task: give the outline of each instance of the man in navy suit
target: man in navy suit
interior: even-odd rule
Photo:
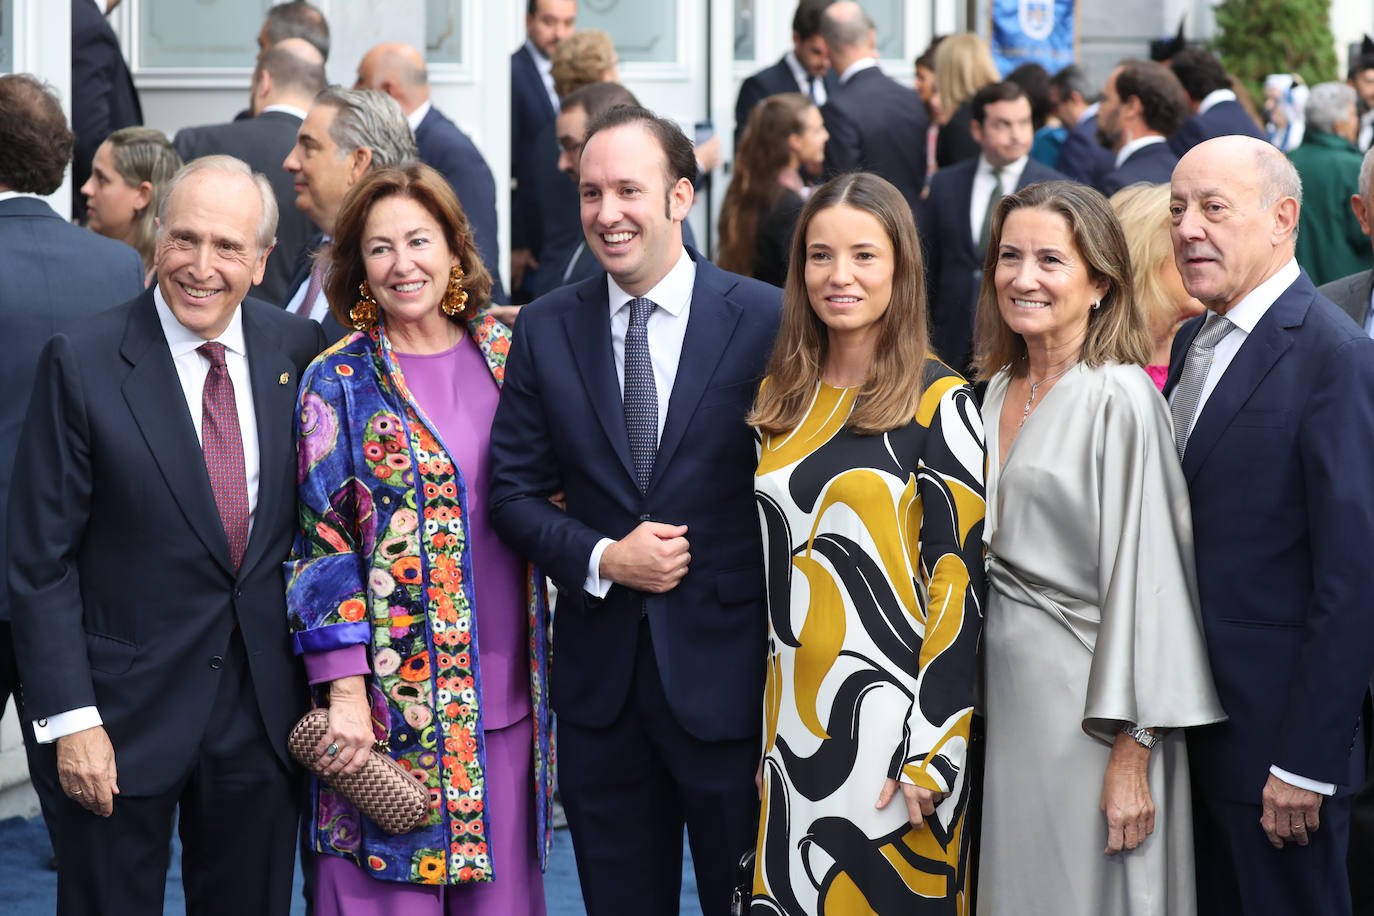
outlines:
[[[482,260],[493,277],[492,302],[505,303],[506,297],[499,273],[499,250],[494,180],[488,164],[472,140],[452,121],[432,105],[430,85],[424,58],[414,47],[403,43],[394,42],[376,45],[365,54],[358,67],[355,89],[375,89],[388,95],[399,104],[413,132],[421,161],[439,171],[447,180],[460,202]]]
[[[14,472],[15,450],[31,390],[38,353],[57,328],[89,317],[137,294],[143,287],[143,268],[137,253],[127,245],[71,225],[41,198],[58,190],[74,143],[56,95],[28,75],[0,75],[0,255],[7,264],[22,266],[0,272],[0,319],[6,329],[6,359],[0,363],[0,385],[7,394],[0,406],[0,519],[4,514]],[[31,776],[50,834],[54,833],[56,806],[61,795],[51,747],[36,745],[20,686],[11,630],[11,611],[7,592],[0,588],[0,716],[10,695],[15,698]],[[0,566],[6,556],[4,536],[0,528]]]
[[[838,87],[838,80],[831,64],[827,46],[820,34],[821,14],[834,0],[803,0],[798,5],[792,21],[792,48],[776,63],[746,78],[741,85],[736,103],[734,143],[737,147],[754,106],[769,96],[784,93],[799,92],[810,97],[817,106],[823,106]]]
[[[931,343],[938,356],[956,371],[967,372],[972,362],[974,318],[990,225],[990,217],[1002,196],[1038,182],[1064,178],[1061,174],[1028,158],[1033,139],[1031,107],[1025,90],[1010,81],[983,86],[973,97],[971,130],[982,151],[979,156],[939,170],[931,177],[929,194],[917,211],[919,234],[923,244],[931,329]]]
[[[54,741],[63,796],[58,805],[58,914],[161,913],[174,813],[179,821],[188,912],[288,913],[291,893],[299,790],[284,740],[307,706],[305,685],[290,648],[280,572],[296,528],[293,419],[298,376],[324,343],[318,325],[244,295],[263,272],[275,225],[275,199],[266,180],[233,157],[211,155],[180,169],[160,210],[156,285],[135,299],[55,335],[42,353],[18,450],[26,485],[11,492],[8,521],[9,581],[15,641],[28,712],[38,741]]]
[[[1169,69],[1158,63],[1140,60],[1127,60],[1118,66],[1108,78],[1098,112],[1097,132],[1104,145],[1115,152],[1113,167],[1095,186],[1105,195],[1110,196],[1123,187],[1136,182],[1168,183],[1178,159],[1168,147],[1167,138],[1178,130],[1188,114],[1186,93]]]
[[[1267,140],[1263,130],[1240,103],[1231,87],[1231,79],[1215,56],[1202,48],[1185,48],[1171,59],[1169,65],[1186,91],[1192,113],[1168,143],[1179,158],[1198,143],[1217,137],[1234,134]]]
[[[120,0],[71,0],[71,69],[72,129],[76,137],[72,163],[72,216],[79,220],[85,216],[85,202],[79,190],[90,177],[92,159],[100,144],[116,129],[143,124],[140,100],[117,39],[105,16]]]
[[[1099,185],[1102,177],[1114,167],[1114,157],[1097,139],[1097,117],[1100,106],[1098,90],[1078,65],[1068,65],[1051,77],[1050,90],[1051,111],[1062,121],[1068,132],[1054,167],[1067,178],[1093,186]]]
[[[753,499],[754,441],[745,421],[776,333],[781,295],[776,288],[721,271],[682,243],[681,224],[691,206],[696,165],[691,144],[672,123],[640,108],[616,107],[589,125],[580,167],[581,215],[588,246],[606,272],[533,302],[521,315],[491,436],[493,524],[507,541],[559,584],[551,697],[559,718],[560,783],[588,914],[676,914],[685,821],[704,916],[727,914],[738,860],[754,843],[766,632],[761,537]],[[549,500],[561,492],[566,512]]]
[[[1374,341],[1314,288],[1293,257],[1302,186],[1291,163],[1271,144],[1248,137],[1224,137],[1201,143],[1182,158],[1172,177],[1172,242],[1185,289],[1209,308],[1180,331],[1175,340],[1168,386],[1176,437],[1191,498],[1199,595],[1211,666],[1228,722],[1189,731],[1200,914],[1349,914],[1351,905],[1345,869],[1351,790],[1361,784],[1364,750],[1360,729],[1361,708],[1374,662],[1374,568],[1367,553],[1374,540],[1374,485],[1363,471],[1374,462]]]
[[[849,0],[841,0],[828,6],[821,15],[821,32],[840,83],[821,110],[830,136],[825,146],[825,176],[852,171],[872,171],[889,181],[902,193],[914,213],[926,178],[926,136],[928,119],[925,108],[915,90],[895,82],[878,68],[875,27],[860,5]]]
[[[515,187],[511,197],[511,292],[518,302],[529,301],[518,293],[525,285],[525,273],[538,267],[532,246],[538,234],[539,214],[532,195],[533,176],[528,172],[527,157],[520,152],[532,148],[542,129],[553,121],[559,107],[552,76],[552,53],[557,44],[574,33],[577,8],[576,0],[527,0],[526,25],[527,39],[511,56],[511,127],[512,177]]]

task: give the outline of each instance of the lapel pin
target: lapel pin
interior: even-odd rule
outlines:
[[[290,376],[288,372],[283,372],[279,377],[279,385],[284,386],[288,384]]]

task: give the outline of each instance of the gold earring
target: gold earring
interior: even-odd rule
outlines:
[[[376,325],[378,320],[378,307],[370,291],[368,283],[365,279],[360,283],[359,288],[360,299],[349,312],[349,317],[355,330],[366,332]]]
[[[460,265],[456,264],[451,268],[449,282],[441,302],[441,307],[444,313],[451,317],[460,315],[466,306],[468,299],[467,291],[461,287],[461,282],[465,275]]]

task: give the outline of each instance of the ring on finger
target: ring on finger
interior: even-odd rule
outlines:
[[[325,750],[326,755],[333,757],[339,753],[340,748],[337,742],[332,742]]]
[[[70,794],[74,796],[78,796],[83,794],[83,789],[79,788],[72,789]]]

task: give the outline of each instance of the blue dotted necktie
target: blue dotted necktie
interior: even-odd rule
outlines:
[[[630,299],[630,321],[625,341],[624,364],[624,389],[623,398],[626,426],[637,483],[641,493],[647,492],[658,448],[658,401],[647,335],[647,322],[656,307],[654,302],[646,298]]]

